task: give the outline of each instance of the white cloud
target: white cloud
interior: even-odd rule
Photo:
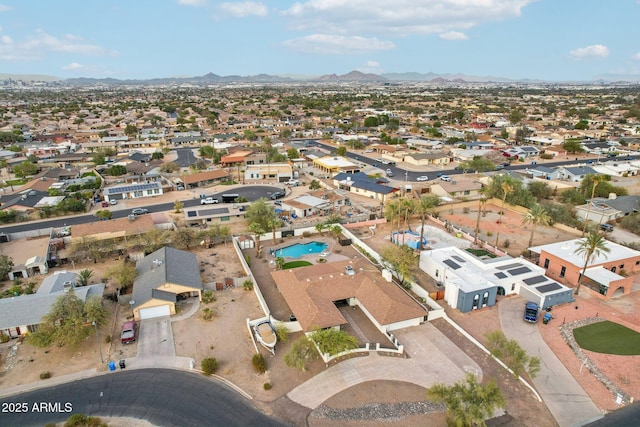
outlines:
[[[569,52],[570,57],[577,60],[587,58],[605,58],[609,56],[609,50],[606,46],[602,45],[590,45],[590,46],[578,48]]]
[[[447,40],[466,40],[468,39],[467,35],[461,32],[453,31],[447,31],[449,32],[442,33],[438,36],[442,39]]]
[[[74,62],[62,67],[63,70],[80,70],[86,67],[76,62]]]
[[[72,62],[60,68],[63,70],[72,73],[85,76],[112,76],[116,73],[101,66],[90,64],[81,64],[76,62]]]
[[[632,56],[633,61],[634,60],[640,60],[640,52],[639,52]],[[640,0],[637,1],[640,3]]]
[[[250,16],[266,16],[268,13],[268,7],[259,2],[246,1],[244,2],[225,2],[218,5],[223,14],[240,18]]]
[[[484,23],[504,20],[520,16],[524,7],[536,0],[395,0],[392,5],[388,0],[307,0],[296,3],[288,9],[282,12],[289,20],[295,30],[321,32],[333,34],[383,34],[387,37],[391,34],[399,35],[420,34],[439,34],[451,31],[468,29]]]
[[[0,59],[9,61],[30,60],[35,60],[41,58],[48,53],[58,53],[99,56],[116,55],[117,51],[110,51],[100,46],[94,44],[84,43],[81,37],[72,34],[68,34],[60,38],[54,36],[47,33],[43,30],[39,29],[31,36],[21,41],[15,41],[8,36],[3,36],[1,40],[0,49]]]
[[[205,0],[178,0],[178,3],[182,5],[193,6],[201,6],[206,4],[208,2]]]
[[[378,61],[369,60],[362,66],[357,67],[356,69],[361,72],[366,73],[378,74],[383,72],[383,70],[380,65]]]
[[[13,7],[2,4],[0,4],[0,13],[8,11],[13,10]]]
[[[377,38],[367,38],[355,36],[331,35],[327,34],[315,34],[284,41],[284,45],[295,50],[303,53],[322,54],[360,54],[377,51],[393,49],[396,46],[391,42],[378,40]]]

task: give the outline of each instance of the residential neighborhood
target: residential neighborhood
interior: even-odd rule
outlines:
[[[640,358],[640,212],[640,118],[637,95],[624,87],[573,87],[414,83],[391,85],[361,82],[310,88],[296,85],[140,86],[105,88],[65,86],[0,88],[0,361],[0,388],[16,394],[30,387],[144,369],[170,369],[216,375],[282,425],[326,425],[349,413],[346,408],[385,405],[400,425],[446,425],[447,407],[430,399],[427,392],[439,385],[451,386],[470,377],[484,385],[495,382],[507,402],[485,420],[492,425],[583,426],[632,403],[640,397],[640,371],[632,368]],[[612,331],[581,341],[581,329],[593,325],[624,328],[626,345],[589,346]],[[407,402],[427,402],[415,414]],[[535,307],[533,319],[525,317],[525,307]],[[55,91],[65,94],[59,101],[47,96]]]

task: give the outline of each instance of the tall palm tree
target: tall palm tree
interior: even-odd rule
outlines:
[[[595,259],[601,255],[604,255],[610,252],[610,248],[607,246],[607,242],[602,234],[591,232],[582,238],[578,247],[575,251],[575,254],[584,256],[585,262],[577,283],[575,294],[578,295],[586,269],[589,263],[592,263]]]
[[[401,217],[400,212],[400,207],[399,200],[393,200],[385,205],[384,215],[387,220],[391,225],[391,231],[390,238],[393,243],[393,236],[394,226],[393,228],[394,221],[398,221],[398,225]],[[398,227],[399,229],[399,224]]]
[[[409,218],[414,214],[416,209],[416,205],[413,199],[403,198],[399,200],[401,200],[401,207],[405,230],[407,229],[411,230],[409,222]]]
[[[523,218],[522,221],[522,225],[532,224],[532,227],[528,246],[529,248],[533,246],[533,239],[537,225],[550,225],[551,219],[545,207],[539,204],[535,204]]]
[[[478,245],[478,237],[480,226],[480,221],[482,209],[482,206],[486,204],[487,200],[487,198],[482,195],[481,196],[478,200],[478,212],[475,230],[474,233],[474,245]]]
[[[502,198],[502,202],[501,211],[500,211],[498,223],[501,224],[501,220],[504,213],[504,208],[506,199],[508,194],[509,194],[514,190],[513,185],[508,182],[504,182],[501,184],[502,194],[503,192]],[[499,235],[500,233],[498,228],[496,235],[495,247],[497,248],[498,247]]]
[[[584,219],[584,222],[582,234],[584,236],[586,232],[587,227],[591,210],[593,203],[593,199],[595,195],[596,188],[600,182],[606,181],[606,177],[603,175],[589,175],[591,180],[592,186],[591,196],[588,203],[587,213]]]
[[[417,201],[416,205],[416,209],[417,213],[421,216],[421,221],[420,248],[423,248],[424,231],[426,219],[427,214],[429,214],[433,211],[435,207],[439,206],[440,202],[440,198],[435,195],[424,195]]]

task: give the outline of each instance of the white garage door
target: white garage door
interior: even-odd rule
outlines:
[[[167,304],[162,306],[160,306],[149,308],[145,308],[140,310],[140,319],[143,320],[148,319],[165,316],[170,316],[170,308]]]

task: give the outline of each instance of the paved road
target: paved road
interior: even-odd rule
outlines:
[[[156,356],[163,356],[168,357],[176,355],[173,335],[170,317],[162,317],[164,318],[151,319],[140,321],[139,330],[137,357],[142,358],[152,358]]]
[[[91,214],[86,214],[60,219],[54,219],[46,221],[31,222],[15,225],[0,227],[0,232],[7,233],[12,233],[53,227],[54,228],[69,226],[79,224],[90,223],[96,221],[96,217]],[[253,201],[263,197],[268,198],[270,194],[283,188],[279,186],[261,185],[251,185],[234,188],[216,193],[210,193],[205,190],[202,190],[209,196],[219,197],[225,193],[234,193],[238,194],[242,197],[246,197],[249,201]],[[142,206],[147,208],[151,213],[156,212],[170,211],[174,209],[174,202]],[[125,217],[130,213],[130,209],[114,210],[113,211],[113,218],[121,218]],[[200,206],[200,199],[186,199],[182,200],[185,207]],[[187,192],[175,192],[182,197],[186,197]]]
[[[283,426],[286,425],[261,413],[247,400],[226,385],[194,373],[164,369],[143,369],[118,371],[103,375],[0,399],[0,425],[16,427],[21,426],[42,426],[50,422],[63,422],[73,413],[83,413],[87,415],[111,417],[130,417],[144,419],[156,426]],[[33,404],[59,404],[63,410],[39,412],[33,410]],[[15,412],[15,406],[7,403],[26,403],[27,412]],[[65,412],[65,404],[70,404],[72,412]]]
[[[581,426],[591,421],[599,419],[602,415],[585,391],[546,344],[538,330],[538,325],[525,322],[522,318],[525,301],[522,297],[511,297],[500,300],[499,313],[501,325],[506,337],[510,339],[515,339],[529,355],[541,357],[541,370],[533,381],[539,393],[560,427]]]

